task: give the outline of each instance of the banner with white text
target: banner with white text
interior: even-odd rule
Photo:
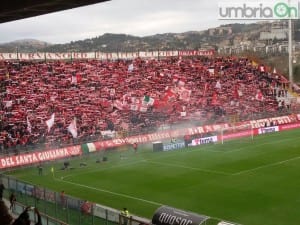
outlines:
[[[132,60],[136,58],[148,58],[171,57],[194,56],[213,56],[216,52],[213,50],[194,50],[172,51],[161,51],[157,51],[143,52],[114,52],[110,53],[98,52],[59,52],[55,53],[43,52],[25,53],[21,52],[7,53],[0,53],[0,60],[88,60],[92,59],[101,60],[115,60],[119,59]]]
[[[81,147],[82,146],[79,145],[75,146],[57,149],[44,151],[34,152],[32,153],[22,154],[14,156],[9,156],[0,158],[0,169],[5,168],[16,167],[25,165],[29,165],[37,163],[65,158],[81,155],[82,151],[81,152]]]

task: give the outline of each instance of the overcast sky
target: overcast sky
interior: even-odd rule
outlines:
[[[53,43],[66,43],[72,41],[99,36],[105,33],[122,33],[140,36],[145,36],[160,33],[193,31],[198,31],[217,26],[221,24],[229,23],[229,21],[219,21],[217,17],[218,3],[219,0],[111,0],[111,1],[78,8],[26,19],[0,24],[0,43],[9,42],[15,40],[32,38]]]

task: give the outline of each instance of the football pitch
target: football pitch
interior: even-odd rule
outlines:
[[[21,180],[48,188],[59,192],[64,190],[67,195],[74,196],[117,209],[128,208],[130,213],[150,219],[157,208],[162,205],[166,205],[208,216],[247,225],[300,225],[300,129],[289,131],[255,136],[252,141],[251,137],[221,143],[204,145],[166,152],[153,152],[151,146],[139,146],[137,154],[130,148],[101,152],[78,159],[70,160],[70,166],[74,169],[61,170],[62,162],[44,165],[43,176],[39,176],[36,167],[13,171],[8,173]],[[108,157],[106,162],[96,163],[97,158]],[[55,169],[54,177],[50,171],[53,165]],[[79,167],[82,162],[87,164],[83,167]]]

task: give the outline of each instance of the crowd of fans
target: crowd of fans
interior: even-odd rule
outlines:
[[[165,124],[191,123],[195,124],[228,122],[228,118],[235,116],[243,120],[252,119],[254,114],[261,112],[276,112],[284,106],[284,102],[278,102],[276,97],[286,95],[285,79],[277,74],[266,72],[264,67],[254,65],[248,58],[194,58],[136,59],[132,61],[121,60],[111,61],[75,61],[71,62],[63,61],[39,62],[0,62],[0,150],[32,146],[38,143],[53,144],[57,145],[102,138],[101,132],[109,130],[124,134],[129,131],[133,134],[154,131]],[[76,139],[68,129],[72,121],[76,121]],[[49,127],[45,122],[55,115],[54,123]]]

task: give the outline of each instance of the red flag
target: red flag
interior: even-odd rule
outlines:
[[[77,73],[76,76],[77,83],[81,83],[82,79],[81,74]]]
[[[218,97],[216,92],[214,92],[212,98],[211,105],[217,105],[218,103],[217,97],[218,99]]]
[[[163,98],[162,100],[164,101],[168,101],[175,98],[176,94],[175,93],[171,88],[167,87]]]
[[[259,90],[258,89],[256,96],[255,95],[256,100],[261,101],[265,100],[264,99],[262,92]]]
[[[236,100],[237,99],[239,98],[238,88],[239,87],[235,86],[233,96]]]

